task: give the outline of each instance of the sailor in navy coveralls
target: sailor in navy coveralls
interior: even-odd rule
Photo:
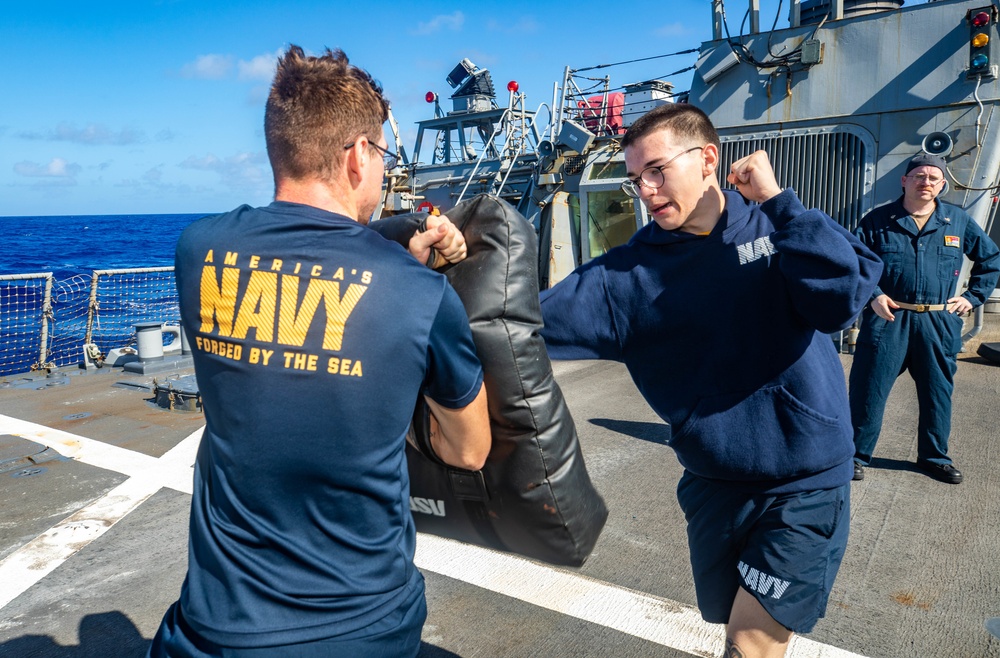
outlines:
[[[1000,257],[997,246],[964,210],[936,200],[945,185],[946,164],[941,157],[921,153],[910,160],[902,180],[904,194],[900,199],[875,209],[863,218],[856,231],[858,238],[883,259],[884,271],[869,306],[864,311],[850,378],[849,394],[855,445],[855,480],[864,479],[864,466],[870,463],[881,428],[886,400],[897,377],[907,368],[915,381],[919,406],[917,465],[935,478],[957,485],[963,478],[947,454],[951,422],[951,399],[963,324],[961,317],[986,301],[997,283]],[[956,290],[965,254],[973,263],[967,291],[957,296]]]

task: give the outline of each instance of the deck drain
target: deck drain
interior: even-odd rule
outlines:
[[[81,413],[73,414],[62,417],[65,420],[76,420],[88,417],[92,415],[90,412],[85,412]]]

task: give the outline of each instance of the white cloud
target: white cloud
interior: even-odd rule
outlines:
[[[163,176],[162,165],[157,165],[146,172],[142,177],[143,180],[152,184],[156,184],[160,182]]]
[[[271,177],[267,159],[263,153],[253,153],[245,152],[223,159],[211,154],[202,157],[190,156],[178,165],[182,168],[214,172],[219,175],[222,183],[233,190],[256,190],[270,185]]]
[[[16,163],[13,168],[14,172],[22,176],[29,177],[67,179],[74,179],[77,174],[81,171],[82,167],[75,163],[68,163],[65,159],[61,158],[55,157],[47,165],[40,165],[36,163],[28,161],[24,161]]]
[[[186,78],[203,79],[221,79],[227,76],[233,68],[233,57],[229,55],[211,54],[198,56],[194,62],[187,63],[181,67],[181,75]]]
[[[527,16],[519,18],[515,23],[509,23],[493,19],[488,20],[486,26],[488,30],[509,35],[528,34],[533,34],[539,31],[539,25],[533,17]]]
[[[677,22],[664,25],[659,27],[654,30],[654,35],[661,37],[685,37],[691,35],[692,31],[690,28],[679,22]]]
[[[274,76],[278,57],[280,56],[282,51],[259,55],[248,61],[242,59],[238,63],[238,76],[240,80],[258,80],[271,81]]]
[[[437,33],[444,30],[459,31],[462,27],[464,23],[464,15],[461,11],[457,11],[449,15],[440,15],[433,17],[430,21],[418,23],[417,27],[410,31],[412,35],[429,35]]]
[[[88,145],[129,145],[145,141],[145,136],[143,132],[125,128],[116,133],[102,124],[91,123],[80,129],[70,123],[64,122],[59,124],[56,128],[45,133],[37,132],[21,132],[18,136],[25,139],[35,140],[62,141]]]

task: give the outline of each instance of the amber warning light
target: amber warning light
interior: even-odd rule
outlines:
[[[433,103],[438,100],[436,99],[438,98],[436,93],[430,91],[425,94],[425,101],[428,103]]]
[[[519,89],[519,84],[513,80],[507,83],[507,90],[512,93],[516,93]]]

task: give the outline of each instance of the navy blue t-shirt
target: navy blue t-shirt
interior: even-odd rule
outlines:
[[[239,647],[310,641],[350,633],[388,615],[423,595],[423,579],[412,563],[416,537],[409,507],[405,437],[418,396],[424,394],[448,408],[462,408],[477,396],[483,376],[462,304],[444,277],[419,264],[403,248],[349,218],[304,205],[276,202],[265,208],[242,207],[223,215],[202,219],[185,230],[177,245],[176,272],[183,324],[189,335],[207,424],[197,459],[190,525],[189,571],[180,598],[180,610],[193,629],[215,643]]]

